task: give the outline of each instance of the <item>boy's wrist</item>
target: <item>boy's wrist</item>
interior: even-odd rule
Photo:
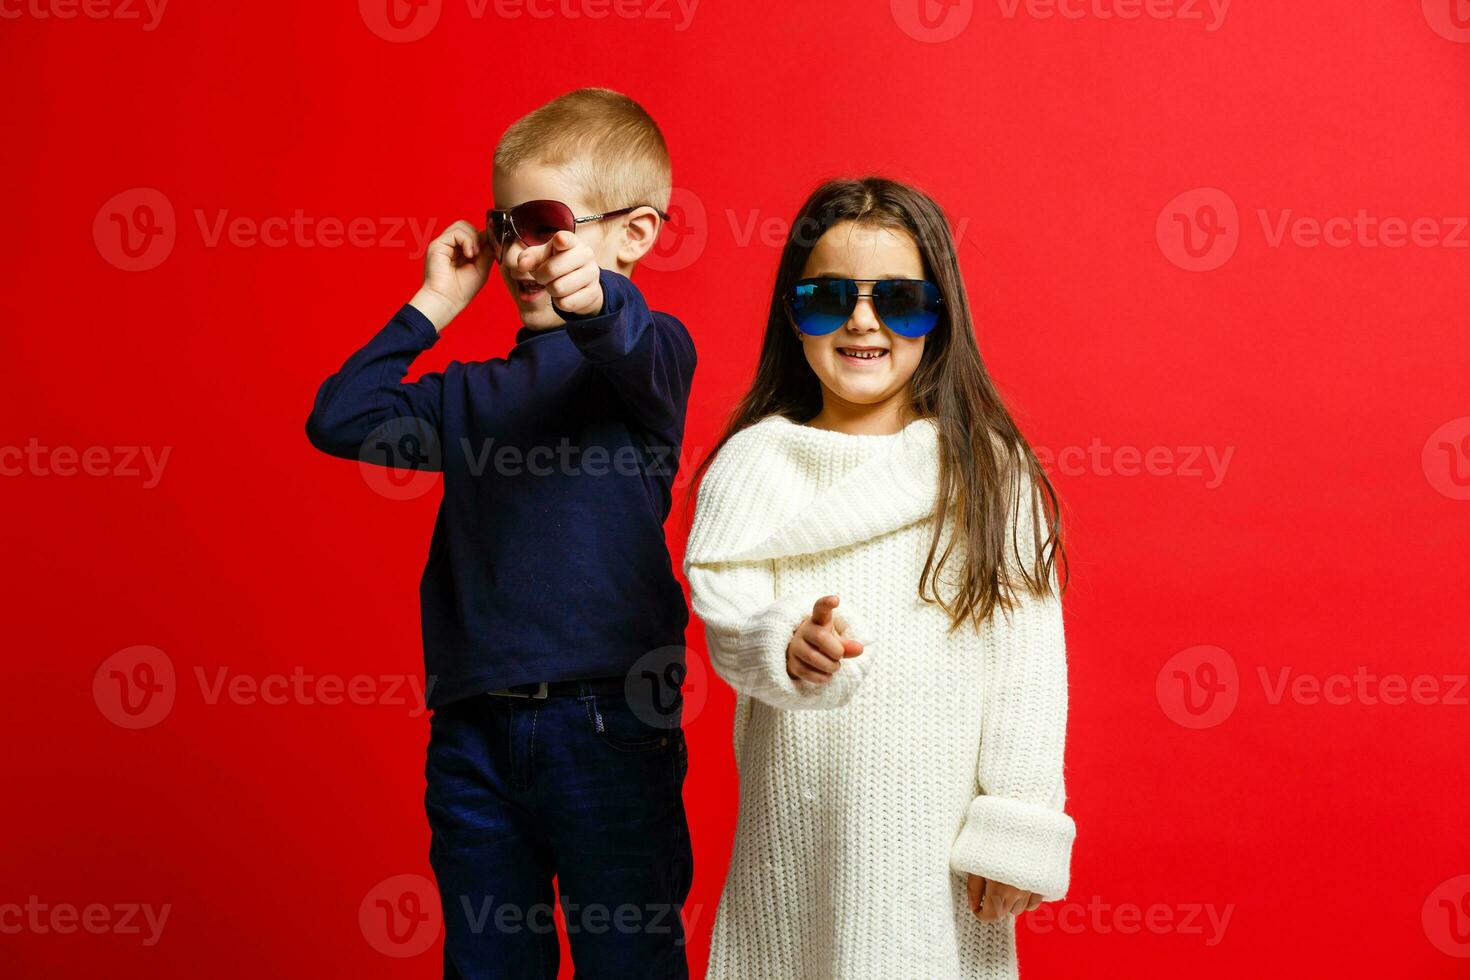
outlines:
[[[460,311],[442,295],[426,287],[422,287],[410,300],[409,304],[419,311],[434,327],[437,332],[441,332]]]

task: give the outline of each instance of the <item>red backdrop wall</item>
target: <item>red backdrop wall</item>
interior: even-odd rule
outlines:
[[[675,222],[638,281],[652,302],[686,320],[701,352],[685,448],[697,460],[750,376],[783,227],[813,183],[827,175],[881,172],[928,188],[954,217],[983,353],[1065,497],[1074,582],[1065,602],[1071,667],[1069,807],[1079,825],[1071,894],[1020,926],[1025,975],[1470,977],[1470,849],[1467,845],[1466,543],[1470,543],[1470,342],[1466,342],[1470,9],[1463,0],[1207,4],[1206,0],[882,0],[736,4],[719,0],[438,0],[232,5],[101,0],[0,0],[5,385],[0,390],[8,638],[0,697],[7,802],[0,876],[0,971],[11,976],[435,976],[438,922],[383,923],[377,898],[403,913],[429,874],[421,776],[427,725],[410,689],[421,669],[416,593],[438,487],[404,500],[309,447],[301,429],[317,385],[417,288],[423,236],[488,204],[490,154],[504,125],[557,93],[602,84],[639,98],[665,129],[676,163]],[[697,857],[690,958],[700,976],[735,820],[729,691],[717,682],[688,728],[693,764],[687,787]],[[503,354],[518,324],[494,282],[420,365]],[[687,528],[681,505],[667,524],[676,566]],[[703,628],[692,620],[689,645],[703,659]]]

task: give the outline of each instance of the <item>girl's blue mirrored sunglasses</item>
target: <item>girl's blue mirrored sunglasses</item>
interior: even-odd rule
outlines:
[[[795,283],[783,297],[785,307],[794,325],[803,333],[814,336],[826,335],[840,328],[850,320],[861,298],[870,298],[877,316],[891,332],[907,338],[921,337],[931,331],[939,320],[943,302],[938,285],[925,280],[890,279],[806,278]],[[870,293],[860,293],[859,284],[872,284]]]

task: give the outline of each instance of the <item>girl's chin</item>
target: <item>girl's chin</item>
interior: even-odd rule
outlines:
[[[866,385],[857,385],[840,382],[827,385],[833,392],[846,401],[853,404],[874,404],[885,400],[890,394],[885,385],[878,383],[875,378],[874,383]]]

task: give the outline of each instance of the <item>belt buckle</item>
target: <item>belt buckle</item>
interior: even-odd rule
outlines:
[[[549,683],[544,681],[538,683],[536,692],[530,693],[514,691],[509,688],[494,689],[486,692],[488,694],[502,696],[535,699],[546,699],[549,695]]]

